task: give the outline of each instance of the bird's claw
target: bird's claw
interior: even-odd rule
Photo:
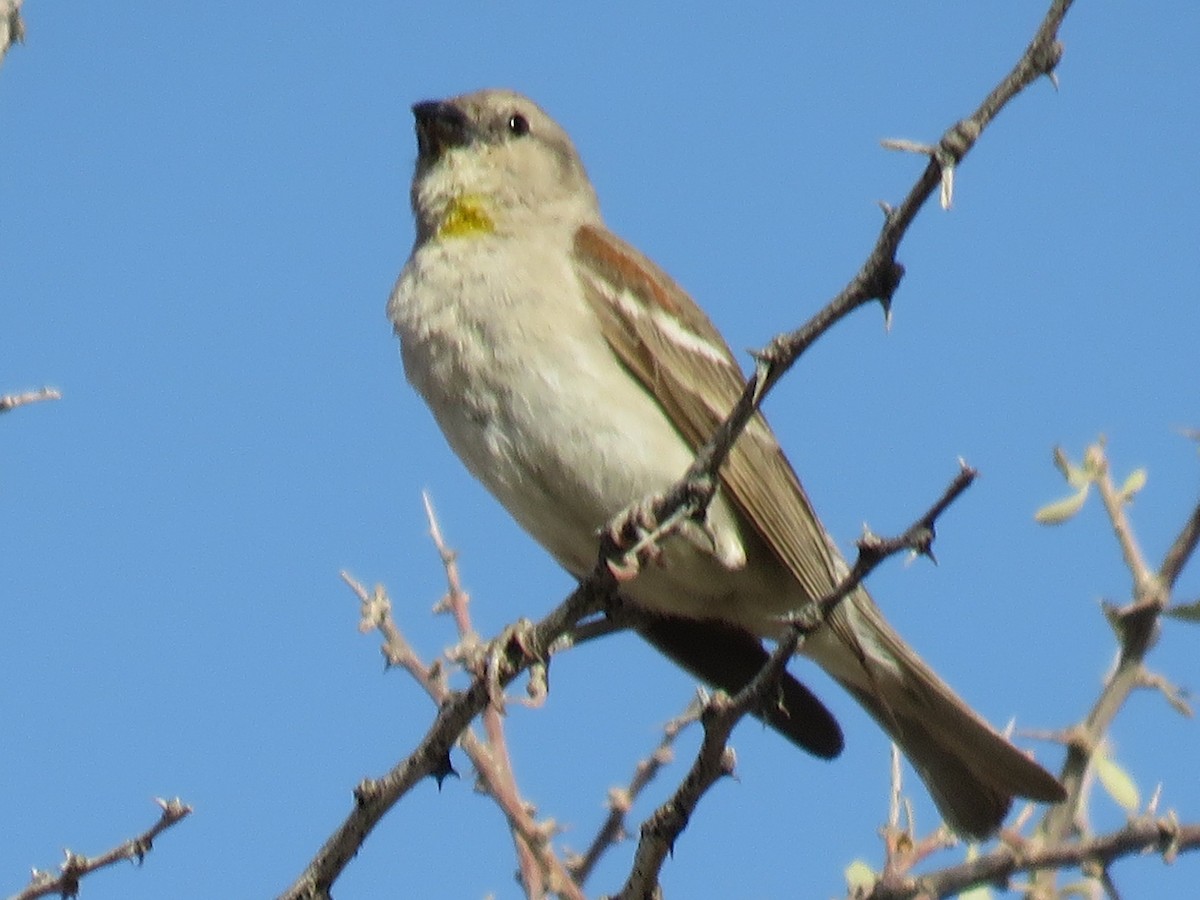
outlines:
[[[654,509],[660,498],[653,498],[630,505],[620,514],[607,529],[607,536],[614,547],[621,552],[606,561],[607,567],[617,581],[623,583],[634,579],[646,563],[664,564],[663,552],[657,542],[662,533]]]
[[[484,642],[472,634],[445,652],[446,657],[477,677],[482,677],[485,682],[490,705],[500,712],[504,711],[506,702],[502,682],[508,665],[507,660],[508,648],[515,644],[526,659],[533,658],[532,645],[533,622],[523,618],[514,624],[507,626],[495,640]]]

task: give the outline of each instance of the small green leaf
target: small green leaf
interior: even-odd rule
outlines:
[[[1125,502],[1129,502],[1135,494],[1143,488],[1147,481],[1147,472],[1145,468],[1138,468],[1131,473],[1126,479],[1121,489],[1121,493]]]
[[[1164,615],[1183,621],[1194,623],[1200,623],[1200,599],[1187,603],[1174,605],[1164,610]]]
[[[1130,815],[1136,814],[1140,808],[1140,795],[1135,783],[1126,770],[1107,755],[1102,752],[1094,758],[1097,775],[1106,792]]]
[[[1053,462],[1070,486],[1076,489],[1082,489],[1088,485],[1092,479],[1092,475],[1085,466],[1075,465],[1062,449],[1056,446],[1053,452]]]
[[[1067,476],[1067,481],[1070,486],[1079,490],[1086,489],[1092,480],[1092,477],[1085,468],[1072,467]]]
[[[1056,525],[1065,522],[1077,514],[1082,507],[1089,493],[1089,486],[1085,486],[1072,495],[1053,502],[1038,509],[1035,513],[1034,517],[1037,522],[1047,525]]]
[[[874,886],[877,880],[877,876],[873,869],[865,862],[861,860],[853,860],[844,871],[844,876],[851,895],[868,893]]]
[[[961,900],[992,900],[993,894],[988,885],[981,884],[960,893],[956,896]]]

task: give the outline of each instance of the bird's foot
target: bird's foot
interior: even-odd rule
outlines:
[[[474,636],[460,642],[446,652],[447,657],[475,676],[484,678],[490,705],[503,713],[507,704],[502,684],[507,670],[511,669],[507,660],[509,647],[515,645],[526,660],[533,658],[532,637],[534,626],[530,620],[524,618],[508,626],[493,641],[483,642]]]
[[[636,577],[646,563],[664,564],[663,552],[657,541],[667,530],[659,524],[653,508],[661,502],[661,498],[656,496],[632,504],[615,517],[607,529],[607,539],[618,552],[607,560],[607,567],[619,583],[629,582]]]

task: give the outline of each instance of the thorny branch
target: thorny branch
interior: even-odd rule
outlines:
[[[1042,846],[1031,845],[1011,846],[1003,843],[994,851],[978,858],[928,874],[901,878],[891,882],[882,879],[868,892],[856,896],[855,900],[908,900],[952,897],[975,885],[984,884],[1004,885],[1010,877],[1018,873],[1077,868],[1093,863],[1103,872],[1114,859],[1150,851],[1159,852],[1168,863],[1179,852],[1200,848],[1200,824],[1181,825],[1172,818],[1156,818],[1145,817],[1130,822],[1125,827],[1106,835],[1082,841]]]
[[[644,825],[630,876],[618,897],[622,900],[637,900],[654,895],[661,868],[704,794],[722,777],[733,773],[733,756],[727,745],[728,738],[741,718],[764,705],[785,668],[807,636],[815,632],[844,598],[854,591],[870,573],[886,559],[905,550],[929,555],[936,519],[971,484],[978,473],[964,465],[940,498],[900,536],[884,539],[869,534],[858,541],[859,552],[849,573],[833,590],[806,609],[803,617],[795,622],[787,638],[778,644],[767,663],[733,699],[718,691],[702,715],[704,739],[693,766],[671,798],[661,805]]]
[[[163,832],[191,814],[192,808],[177,798],[171,800],[155,799],[162,811],[159,820],[147,830],[106,852],[94,857],[86,857],[67,850],[57,873],[34,869],[30,884],[13,896],[8,900],[33,900],[40,897],[74,897],[78,895],[82,878],[93,872],[123,861],[135,861],[140,863],[151,850],[155,839]]]
[[[1071,0],[1055,0],[1022,58],[972,114],[946,131],[927,167],[900,206],[888,211],[882,231],[867,260],[845,289],[798,331],[775,339],[758,357],[758,366],[734,408],[714,437],[701,449],[689,471],[652,509],[658,522],[681,521],[702,511],[716,489],[716,475],[736,440],[769,390],[807,347],[849,313],[872,300],[879,300],[887,311],[904,271],[894,254],[916,214],[942,180],[943,168],[959,164],[1000,109],[1038,77],[1051,74],[1063,51],[1056,35]],[[491,678],[476,678],[468,690],[450,696],[415,751],[380,779],[363,781],[355,791],[355,807],[281,898],[323,898],[379,820],[412,786],[428,775],[447,770],[449,750],[473,718],[485,709],[497,689],[510,683],[529,666],[547,658],[553,645],[579,621],[602,610],[615,598],[617,585],[609,564],[622,554],[606,539],[593,573],[557,608],[536,625],[522,630],[519,641],[510,635],[496,650],[497,665]],[[619,522],[605,532],[617,534]]]
[[[1155,851],[1170,863],[1178,853],[1200,849],[1200,824],[1181,824],[1173,813],[1159,817],[1157,794],[1143,810],[1129,810],[1133,817],[1127,826],[1102,837],[1092,837],[1083,809],[1097,755],[1104,744],[1104,736],[1132,691],[1145,686],[1158,687],[1181,713],[1190,714],[1187,706],[1165,679],[1148,672],[1143,661],[1153,644],[1176,577],[1195,551],[1200,504],[1190,514],[1156,572],[1151,569],[1137,541],[1126,508],[1137,487],[1116,487],[1102,442],[1087,448],[1082,466],[1073,464],[1061,450],[1056,451],[1056,463],[1082,497],[1091,486],[1099,493],[1122,556],[1131,575],[1131,601],[1124,606],[1104,610],[1120,641],[1118,661],[1085,719],[1056,737],[1066,743],[1068,751],[1060,779],[1069,793],[1065,801],[1048,809],[1031,839],[1021,837],[1019,824],[1003,834],[1001,842],[984,855],[921,875],[909,875],[918,858],[915,853],[900,854],[867,886],[851,891],[852,900],[907,900],[950,896],[980,884],[1006,885],[1010,877],[1023,871],[1034,874],[1030,884],[1021,889],[1034,900],[1064,895],[1055,882],[1062,869],[1079,868],[1111,897],[1119,896],[1109,865],[1118,858]]]

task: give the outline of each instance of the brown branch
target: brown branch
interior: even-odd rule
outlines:
[[[727,419],[697,455],[687,473],[664,496],[646,504],[658,522],[678,521],[702,513],[716,490],[716,473],[765,395],[806,348],[857,307],[877,298],[887,311],[904,270],[895,260],[896,249],[916,214],[940,182],[944,166],[959,164],[1000,109],[1038,76],[1051,74],[1063,51],[1055,36],[1071,0],[1056,0],[1017,65],[974,112],[946,132],[928,166],[899,208],[888,212],[883,228],[866,262],[843,291],[798,331],[775,339],[758,358],[758,367]],[[281,898],[323,898],[383,814],[423,777],[447,770],[449,750],[459,735],[487,705],[495,687],[507,685],[528,667],[547,658],[553,645],[579,621],[612,605],[617,587],[611,566],[625,555],[611,536],[620,533],[620,520],[605,528],[596,567],[569,597],[538,624],[523,631],[518,641],[509,635],[496,650],[496,670],[446,702],[417,748],[381,779],[364,781],[355,791],[355,807]]]
[[[733,728],[746,715],[767,705],[785,668],[807,636],[819,629],[844,598],[857,589],[864,579],[887,558],[906,550],[929,556],[937,518],[972,483],[977,473],[964,464],[940,498],[897,538],[881,538],[868,534],[859,540],[856,562],[835,589],[804,609],[786,638],[779,642],[766,664],[738,694],[731,698],[721,692],[714,694],[701,716],[705,736],[692,767],[671,798],[661,805],[643,826],[631,874],[618,896],[624,900],[637,900],[654,895],[662,865],[706,792],[722,777],[732,774],[735,754],[726,745]]]
[[[1200,503],[1198,503],[1167,552],[1159,569],[1159,578],[1168,591],[1172,590],[1182,570],[1195,551],[1200,539]]]
[[[925,875],[904,877],[895,879],[881,878],[870,891],[855,896],[854,900],[907,900],[950,897],[979,884],[1003,885],[1017,873],[1080,867],[1093,864],[1103,871],[1116,859],[1147,852],[1157,852],[1169,863],[1178,853],[1200,849],[1200,824],[1181,825],[1171,817],[1153,819],[1144,817],[1128,823],[1125,827],[1103,836],[1083,841],[1042,846],[1028,844],[1021,846],[1000,845],[992,851],[975,859]]]
[[[1041,75],[1051,75],[1063,52],[1056,35],[1072,0],[1054,0],[1034,37],[1010,73],[992,90],[972,115],[952,126],[943,136],[923,174],[897,209],[887,211],[886,221],[868,258],[843,290],[800,329],[774,339],[765,351],[757,355],[758,364],[736,405],[713,437],[699,452],[683,480],[670,490],[652,509],[660,522],[684,512],[699,516],[715,493],[716,474],[768,391],[812,344],[842,318],[871,300],[880,300],[886,315],[905,269],[894,259],[900,243],[916,215],[942,180],[944,171],[957,167],[1001,108]],[[728,774],[732,761],[724,743],[735,722],[766,695],[759,693],[774,683],[802,638],[803,624],[779,645],[762,671],[731,703],[717,695],[713,714],[704,716],[705,738],[695,764],[674,796],[646,823],[633,868],[620,897],[633,898],[650,897],[663,862],[702,795],[721,775]],[[822,620],[845,594],[836,591],[804,611]],[[846,591],[853,590],[855,572],[868,564],[862,546]],[[738,700],[745,697],[748,705],[740,710]],[[927,538],[932,540],[932,518]]]
[[[472,761],[484,790],[497,804],[506,817],[513,840],[521,877],[528,897],[543,897],[548,889],[556,895],[575,900],[582,900],[582,893],[563,862],[555,853],[550,840],[556,830],[553,821],[538,823],[534,817],[534,807],[520,794],[504,730],[501,707],[493,702],[482,713],[486,741],[480,741],[469,726],[464,732],[459,742]],[[429,496],[422,493],[430,534],[446,572],[448,594],[436,609],[449,611],[454,619],[460,640],[472,648],[478,646],[478,637],[469,613],[469,595],[462,587],[457,564],[457,553],[446,543]],[[485,675],[485,654],[475,654],[473,674]]]
[[[486,739],[481,739],[469,725],[457,741],[469,757],[485,792],[492,797],[505,815],[513,837],[523,883],[529,896],[543,896],[547,889],[560,896],[575,898],[583,897],[564,863],[555,854],[549,840],[554,832],[553,823],[537,823],[531,806],[519,793],[503,729],[500,709],[493,703],[483,711]],[[360,631],[377,630],[384,637],[383,653],[389,664],[404,668],[439,707],[452,699],[444,665],[424,663],[395,623],[391,602],[381,585],[369,594],[364,586],[343,572],[342,577],[360,599],[362,611]],[[446,543],[428,495],[423,497],[431,537],[447,575],[447,593],[434,608],[438,612],[449,612],[454,620],[460,642],[449,655],[468,664],[479,678],[483,678],[487,651],[479,642],[469,612],[469,594],[462,588],[457,565],[457,553]],[[443,777],[451,771],[447,759],[443,768],[430,774]]]
[[[637,764],[634,775],[627,787],[613,789],[610,793],[609,802],[610,812],[587,851],[568,866],[581,886],[590,875],[605,851],[626,837],[625,821],[634,801],[657,775],[664,765],[673,759],[673,745],[679,734],[689,725],[699,719],[705,704],[696,697],[683,712],[664,726],[662,739],[651,755]]]
[[[1118,662],[1084,720],[1066,733],[1067,755],[1060,778],[1068,793],[1067,800],[1048,810],[1040,827],[1041,835],[1053,845],[1074,834],[1083,799],[1086,775],[1096,751],[1119,711],[1133,692],[1142,687],[1153,677],[1146,669],[1144,661],[1158,634],[1160,616],[1170,600],[1169,580],[1149,570],[1125,511],[1128,497],[1114,484],[1105,451],[1100,442],[1086,449],[1082,470],[1101,497],[1132,581],[1131,602],[1122,608],[1108,606],[1105,611],[1118,636],[1120,647]],[[1193,527],[1190,519],[1164,562],[1164,568],[1173,560],[1186,558],[1189,531]]]
[[[476,677],[466,691],[450,693],[416,749],[381,778],[364,780],[354,790],[354,807],[292,884],[279,896],[283,900],[329,897],[329,889],[378,822],[395,803],[425,777],[450,772],[449,752],[461,733],[492,699],[492,686],[488,677]],[[594,574],[582,582],[563,603],[535,625],[524,631],[521,640],[507,639],[497,649],[496,683],[502,688],[516,679],[523,671],[547,657],[554,642],[583,617],[602,608],[616,583],[606,564],[600,564]]]
[[[171,800],[155,799],[162,812],[159,820],[143,833],[96,857],[81,856],[66,849],[64,862],[60,864],[58,873],[34,869],[30,884],[12,896],[8,900],[31,900],[46,896],[74,897],[78,894],[81,880],[90,873],[123,861],[135,861],[140,863],[152,849],[154,840],[163,832],[191,814],[192,808],[177,798]]]
[[[1027,48],[1013,68],[972,113],[949,128],[932,151],[929,164],[898,207],[886,209],[886,220],[868,257],[846,286],[801,328],[777,337],[757,356],[758,364],[736,405],[718,431],[699,452],[684,478],[652,508],[659,522],[682,510],[697,516],[715,492],[715,474],[727,458],[732,446],[771,388],[809,347],[835,324],[861,306],[878,299],[889,316],[892,299],[905,271],[895,256],[913,219],[942,181],[944,171],[958,167],[999,111],[1040,76],[1051,76],[1064,51],[1056,36],[1072,0],[1055,0]]]
[[[535,822],[531,806],[519,795],[504,739],[499,711],[492,705],[483,712],[487,740],[482,740],[468,724],[459,737],[458,743],[467,754],[482,784],[504,813],[512,832],[524,883],[530,896],[544,895],[542,885],[547,882],[556,894],[578,900],[582,897],[566,867],[554,854],[549,842],[554,827]],[[384,637],[383,653],[389,665],[401,667],[411,675],[438,707],[453,699],[443,664],[425,664],[394,622],[390,600],[382,586],[369,593],[363,585],[343,571],[342,578],[359,597],[362,608],[361,631],[376,630]],[[448,593],[439,606],[452,611],[460,637],[474,634],[467,608],[467,595],[461,588],[456,565],[456,555],[445,544],[427,497],[426,507],[430,520],[430,532],[447,573]],[[453,771],[447,757],[440,768],[430,773],[440,780]]]

